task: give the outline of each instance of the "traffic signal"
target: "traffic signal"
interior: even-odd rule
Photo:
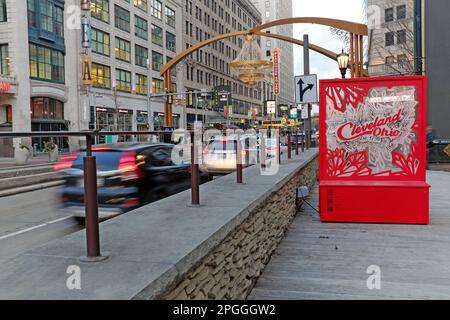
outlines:
[[[167,95],[167,100],[168,104],[173,104],[173,96],[170,94]]]
[[[191,90],[188,94],[188,104],[189,106],[193,106],[194,104],[194,95],[192,91]]]
[[[178,106],[178,96],[176,96],[178,95],[174,96],[174,105],[177,106]]]
[[[184,94],[182,97],[182,98],[181,102],[183,107],[186,107],[186,98]]]
[[[150,129],[150,125],[148,122],[146,125],[146,129],[149,130]]]

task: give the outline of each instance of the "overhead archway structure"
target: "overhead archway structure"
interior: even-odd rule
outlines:
[[[250,34],[272,38],[290,42],[299,45],[303,46],[303,41],[289,37],[268,32],[262,31],[275,26],[290,24],[303,23],[317,24],[337,28],[349,32],[350,46],[350,66],[352,78],[365,76],[363,68],[363,37],[368,35],[368,29],[367,25],[348,21],[316,17],[297,17],[272,21],[255,27],[249,30],[228,33],[211,38],[198,43],[185,50],[172,59],[161,68],[160,73],[164,80],[164,84],[165,92],[170,93],[171,83],[171,69],[186,57],[192,53],[212,43],[237,36],[244,36]],[[172,117],[172,106],[166,99],[164,103],[164,128],[173,128]],[[331,51],[311,43],[309,45],[310,49],[324,55],[333,60],[337,60],[337,54]]]

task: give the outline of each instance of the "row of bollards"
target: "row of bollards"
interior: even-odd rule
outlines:
[[[84,158],[84,173],[86,226],[87,255],[79,259],[84,262],[94,262],[101,261],[107,258],[107,255],[101,255],[100,246],[98,209],[97,182],[97,174],[96,157],[92,155],[92,144],[93,138],[91,134],[86,134],[86,154]],[[200,204],[199,189],[200,179],[198,159],[198,149],[192,132],[191,141],[191,204],[195,206]],[[235,144],[236,160],[236,181],[239,185],[243,183],[243,165],[242,161],[243,153],[242,146],[238,137]],[[261,168],[266,168],[266,142],[263,137],[260,141],[260,146],[259,155]],[[292,159],[292,136],[290,130],[287,134],[287,158]],[[278,147],[278,162],[280,165],[281,159],[281,143],[279,135],[276,135],[276,144]],[[298,132],[296,132],[295,147],[295,154],[299,155],[299,139]],[[301,151],[305,152],[305,138],[302,134]]]

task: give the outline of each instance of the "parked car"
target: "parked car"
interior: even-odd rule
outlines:
[[[236,153],[236,145],[238,141],[236,137],[229,136],[227,137],[223,137],[212,139],[208,142],[202,153],[202,165],[200,166],[202,170],[208,173],[210,177],[220,175],[228,174],[236,170],[236,164],[237,160]],[[244,168],[257,162],[259,157],[256,137],[254,143],[251,143],[250,137],[244,135],[239,138],[239,142],[241,145],[241,162]]]
[[[93,154],[96,158],[97,168],[97,177],[99,212],[99,218],[103,220],[126,212],[152,202],[190,188],[190,164],[173,164],[171,156],[173,144],[157,143],[150,143],[146,144],[108,145],[93,148]],[[63,157],[55,166],[55,170],[65,171],[65,183],[61,193],[61,204],[64,209],[71,212],[79,220],[83,221],[85,217],[84,198],[83,158],[86,151],[81,151],[69,156]],[[200,183],[207,182],[207,175],[200,173]]]

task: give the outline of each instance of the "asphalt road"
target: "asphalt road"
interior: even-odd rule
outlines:
[[[0,198],[0,261],[9,258],[34,247],[75,232],[84,228],[68,214],[58,208],[58,187],[46,189]]]

